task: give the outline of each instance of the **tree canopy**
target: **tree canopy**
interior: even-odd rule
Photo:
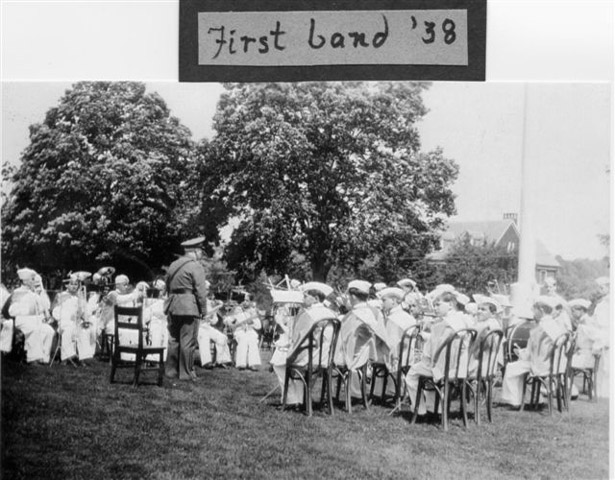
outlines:
[[[445,258],[445,263],[437,268],[431,287],[438,283],[445,283],[454,285],[462,291],[469,293],[488,293],[488,282],[497,281],[500,286],[507,286],[516,281],[518,265],[518,251],[509,251],[503,246],[496,246],[494,242],[477,245],[472,244],[471,238],[467,235],[454,242]]]
[[[177,246],[189,212],[184,203],[187,184],[193,165],[190,161],[194,152],[189,130],[171,115],[163,99],[157,93],[146,93],[144,84],[132,82],[82,82],[74,85],[46,115],[43,123],[30,126],[30,144],[22,154],[20,166],[8,175],[13,187],[2,209],[2,246],[3,260],[9,259],[15,264],[40,266],[42,270],[94,268],[104,263],[121,264],[125,271],[148,275],[149,266],[156,267],[171,262],[173,249]]]
[[[228,265],[240,273],[256,276],[263,268],[284,274],[299,258],[308,265],[314,279],[325,280],[332,267],[359,271],[367,263],[383,276],[407,269],[434,245],[437,239],[435,231],[442,226],[443,218],[455,213],[454,198],[450,188],[458,173],[458,165],[444,157],[441,150],[425,153],[420,151],[420,139],[415,125],[426,113],[421,94],[428,86],[418,83],[337,83],[258,84],[228,84],[219,102],[214,120],[215,138],[200,148],[203,209],[218,228],[233,217],[240,220],[227,249]]]

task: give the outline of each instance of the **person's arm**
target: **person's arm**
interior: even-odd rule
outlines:
[[[196,298],[200,316],[205,316],[207,313],[207,286],[205,272],[202,266],[195,261],[192,265],[193,291]]]

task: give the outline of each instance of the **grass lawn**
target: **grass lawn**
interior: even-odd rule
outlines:
[[[293,411],[280,411],[273,405],[280,401],[277,393],[264,403],[258,402],[277,382],[265,364],[260,372],[198,369],[199,378],[196,384],[165,380],[164,387],[155,387],[153,372],[151,385],[129,386],[131,371],[120,369],[118,378],[126,384],[109,384],[109,364],[97,361],[92,366],[76,369],[67,365],[29,366],[4,361],[2,365],[2,479],[192,479],[217,478],[438,479],[601,479],[609,477],[609,403],[603,400],[591,404],[584,395],[572,404],[570,414],[528,411],[518,412],[496,407],[494,423],[472,424],[465,430],[459,417],[454,416],[448,433],[441,430],[438,424],[426,422],[410,425],[408,413],[388,417],[389,408],[374,405],[367,411],[358,404],[350,415],[338,408],[332,418],[317,409],[312,419]]]

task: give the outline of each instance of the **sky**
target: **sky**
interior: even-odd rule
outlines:
[[[501,219],[504,213],[518,213],[520,209],[523,158],[530,174],[525,192],[529,192],[535,234],[553,254],[569,260],[576,258],[601,258],[609,252],[599,243],[598,235],[610,233],[611,183],[611,86],[606,83],[459,83],[444,82],[433,84],[423,97],[429,112],[418,125],[424,151],[442,147],[445,156],[456,161],[461,169],[453,190],[456,195],[457,215],[454,219],[473,221]],[[3,82],[2,87],[2,161],[18,162],[20,153],[28,144],[28,126],[43,120],[46,111],[56,104],[71,82]],[[148,91],[156,91],[165,99],[173,115],[191,130],[194,140],[213,136],[212,119],[222,87],[218,84],[192,84],[169,82],[146,82]]]

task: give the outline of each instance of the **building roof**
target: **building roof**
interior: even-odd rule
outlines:
[[[441,250],[433,252],[426,257],[433,261],[444,261],[448,253],[448,247],[452,242],[467,232],[472,238],[483,239],[488,242],[494,242],[497,244],[508,230],[511,226],[518,238],[520,236],[518,227],[514,221],[510,219],[503,220],[481,221],[454,221],[449,223],[447,229],[442,235],[442,239],[451,242],[449,245],[444,245]],[[539,239],[536,239],[536,266],[560,268],[560,264]]]
[[[535,252],[536,260],[536,265],[538,266],[559,268],[561,267],[560,263],[556,259],[548,250],[544,244],[538,239],[536,239],[536,248]]]
[[[480,238],[482,235],[486,241],[493,241],[497,243],[511,226],[519,236],[518,228],[513,220],[494,220],[492,221],[456,221],[448,223],[448,228],[444,235],[448,236],[452,234],[456,238],[467,232],[474,238]]]

